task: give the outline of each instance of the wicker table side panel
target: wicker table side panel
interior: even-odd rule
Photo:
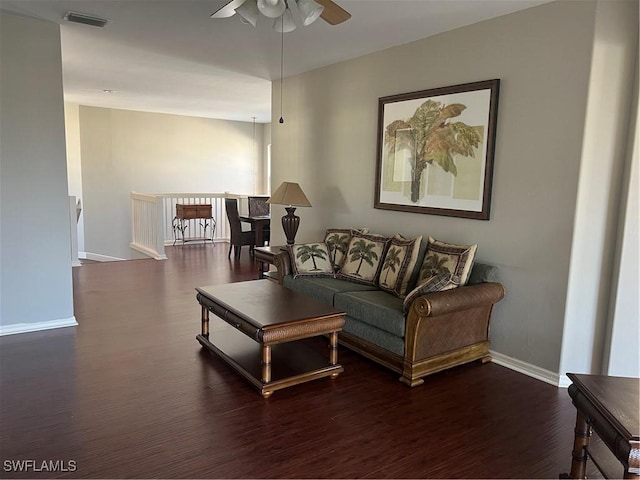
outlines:
[[[258,341],[266,345],[291,341],[340,331],[344,325],[344,315],[325,318],[313,319],[304,321],[300,321],[289,324],[264,327],[258,334]]]

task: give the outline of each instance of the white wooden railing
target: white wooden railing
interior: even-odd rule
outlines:
[[[164,250],[164,235],[161,233],[165,231],[165,218],[163,214],[164,203],[164,199],[162,195],[143,194],[131,192],[131,223],[132,238],[131,247],[158,260],[162,260],[167,258]]]
[[[197,220],[189,221],[186,235],[190,237],[205,237],[212,238],[214,242],[230,241],[230,231],[224,203],[225,198],[239,198],[239,210],[241,214],[247,211],[247,196],[229,193],[179,193],[143,194],[132,192],[131,197],[132,238],[131,247],[156,259],[166,259],[164,247],[168,245],[173,245],[176,241],[176,232],[174,228],[174,220],[176,213],[176,204],[212,204],[212,215],[215,221],[215,229],[212,236],[209,227],[205,232],[204,222]]]

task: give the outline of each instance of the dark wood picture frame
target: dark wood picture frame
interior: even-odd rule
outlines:
[[[376,176],[374,208],[381,209],[486,220],[490,219],[490,211],[500,79],[484,81],[431,89],[379,98]]]

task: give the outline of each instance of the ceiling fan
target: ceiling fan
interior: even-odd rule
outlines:
[[[295,30],[296,24],[292,11],[297,10],[304,26],[310,25],[319,17],[331,25],[337,25],[351,18],[351,14],[342,8],[331,0],[231,0],[211,15],[212,18],[227,18],[238,14],[243,22],[250,24],[255,27],[260,14],[266,17],[275,19],[273,27],[276,31],[285,33]]]

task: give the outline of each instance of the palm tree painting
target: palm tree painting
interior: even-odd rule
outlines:
[[[384,277],[383,284],[389,287],[388,277],[390,272],[396,272],[396,267],[400,265],[402,260],[401,256],[401,249],[396,247],[391,247],[388,252],[385,258],[383,266],[382,271],[385,272]]]
[[[439,274],[446,273],[451,273],[447,265],[445,265],[449,262],[450,258],[446,256],[440,256],[435,253],[432,253],[425,257],[425,258],[420,271],[420,279],[423,280],[427,279]]]
[[[309,245],[303,245],[299,247],[295,258],[299,258],[303,264],[310,260],[313,262],[313,268],[309,271],[318,271],[322,270],[318,268],[316,262],[316,257],[326,261],[325,251],[321,249],[318,244],[313,244]]]
[[[348,241],[349,237],[347,235],[338,233],[334,233],[326,239],[326,243],[329,250],[330,258],[332,265],[337,266],[338,262],[336,260],[337,254],[339,251],[342,255],[346,255],[348,246]]]
[[[460,103],[445,104],[435,100],[429,99],[416,109],[413,115],[405,120],[396,120],[387,125],[384,135],[384,143],[388,156],[392,155],[401,150],[407,150],[410,154],[406,157],[410,165],[411,179],[411,189],[410,198],[413,203],[417,203],[424,194],[420,189],[423,172],[428,165],[438,166],[445,172],[457,177],[458,171],[453,155],[471,157],[475,156],[474,149],[482,143],[483,139],[477,128],[453,119],[460,116],[467,107]]]
[[[359,239],[353,243],[353,245],[349,251],[350,258],[350,262],[360,261],[357,268],[353,275],[361,277],[363,276],[358,272],[360,272],[363,262],[365,262],[373,267],[374,265],[374,260],[378,260],[380,256],[373,250],[377,247],[376,243],[371,242],[367,242],[363,239]]]

